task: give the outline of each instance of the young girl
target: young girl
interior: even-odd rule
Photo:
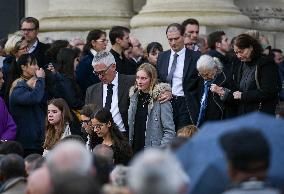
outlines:
[[[45,149],[44,154],[45,155],[48,151],[49,150],[53,148],[55,144],[65,137],[76,133],[70,126],[72,120],[72,116],[69,108],[65,100],[61,98],[51,100],[48,104],[48,108],[46,121],[45,140],[43,147]]]
[[[94,132],[98,135],[97,136],[102,138],[103,139],[102,144],[109,146],[113,149],[114,155],[114,164],[122,164],[127,165],[130,160],[132,156],[132,151],[127,141],[122,134],[115,123],[114,124],[113,118],[111,113],[108,109],[102,108],[104,109],[99,110],[91,120]]]
[[[170,142],[175,136],[175,127],[173,119],[173,115],[171,103],[169,101],[161,103],[157,100],[161,93],[167,91],[171,91],[170,85],[162,83],[157,84],[157,74],[156,69],[153,65],[145,63],[140,66],[137,71],[136,76],[136,82],[134,86],[130,89],[130,105],[128,111],[129,136],[129,140],[135,154],[136,153],[145,148],[143,147],[154,147],[164,145]]]
[[[44,70],[38,67],[36,59],[33,55],[29,54],[22,54],[19,58],[12,72],[17,79],[12,83],[11,88],[9,92],[9,101],[10,111],[15,121],[17,126],[17,130],[16,141],[20,142],[23,147],[25,152],[25,156],[34,153],[42,154],[42,145],[44,138],[44,128],[45,112],[43,109],[44,105],[45,81],[45,75]]]

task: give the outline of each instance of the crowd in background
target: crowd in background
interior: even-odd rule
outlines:
[[[224,31],[216,31],[206,35],[199,35],[199,22],[191,18],[180,23],[172,23],[164,31],[171,49],[164,51],[160,42],[151,42],[144,47],[136,37],[131,36],[130,28],[113,25],[108,34],[101,29],[90,30],[85,40],[76,38],[71,41],[65,40],[55,40],[50,43],[39,42],[39,22],[36,18],[28,17],[21,20],[19,31],[5,39],[0,39],[0,55],[4,58],[0,74],[0,142],[0,177],[2,182],[1,193],[47,194],[52,193],[129,193],[182,194],[188,192],[189,179],[172,153],[198,132],[207,121],[215,121],[229,119],[256,111],[265,113],[280,118],[284,118],[284,63],[282,50],[270,46],[266,38],[254,29],[229,39]],[[264,181],[269,164],[269,148],[264,147],[268,150],[264,158],[260,158],[260,168],[264,173],[255,178]],[[259,134],[243,133],[227,137],[241,142],[238,135],[250,135],[256,138],[256,143],[265,142]],[[235,147],[222,138],[222,145],[225,151],[233,152]],[[232,177],[232,181],[241,182],[248,180]],[[234,166],[234,159],[227,155],[228,161]],[[106,51],[109,40],[112,48]],[[257,154],[259,150],[249,150]]]

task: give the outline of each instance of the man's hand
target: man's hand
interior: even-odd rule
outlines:
[[[172,93],[169,91],[165,91],[163,92],[162,92],[158,99],[159,102],[162,103],[163,103],[172,99]]]

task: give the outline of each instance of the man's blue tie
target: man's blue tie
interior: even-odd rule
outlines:
[[[200,103],[200,109],[197,123],[197,127],[199,127],[203,122],[206,108],[207,104],[207,100],[209,89],[210,86],[212,82],[208,81],[205,81],[204,84],[204,90]]]

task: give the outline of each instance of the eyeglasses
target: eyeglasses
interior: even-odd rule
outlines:
[[[92,125],[93,129],[100,129],[106,124],[104,123],[99,123],[101,124]]]
[[[103,43],[108,43],[109,40],[107,39],[99,39],[95,41]]]
[[[112,65],[111,64],[108,68],[107,66],[107,69],[100,71],[93,71],[94,74],[98,76],[101,76],[99,75],[104,76],[105,76],[107,72]]]
[[[25,28],[20,30],[23,32],[27,31],[25,32],[31,32],[35,30],[37,28]]]
[[[27,45],[23,47],[21,47],[17,50],[25,50],[29,47]]]
[[[83,120],[80,122],[82,126],[83,125],[88,125],[90,123],[91,119],[87,120]]]

